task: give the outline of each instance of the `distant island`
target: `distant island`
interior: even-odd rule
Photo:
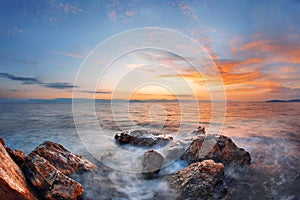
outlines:
[[[300,102],[300,99],[293,99],[289,100],[269,100],[265,102]]]

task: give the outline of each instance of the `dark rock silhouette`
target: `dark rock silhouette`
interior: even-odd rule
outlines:
[[[160,146],[164,146],[168,144],[169,142],[173,140],[173,138],[160,135],[159,134],[159,133],[154,132],[150,132],[146,130],[136,130],[129,133],[126,132],[118,133],[115,135],[115,140],[120,144],[129,144],[137,146],[147,147],[156,146],[154,145]]]

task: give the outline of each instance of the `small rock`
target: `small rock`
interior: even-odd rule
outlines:
[[[33,200],[37,200],[38,198],[35,192],[31,187],[26,181],[26,179],[22,171],[18,165],[14,162],[5,149],[3,145],[3,139],[0,145],[0,199],[8,199]]]
[[[143,155],[141,160],[142,162],[142,172],[145,177],[146,178],[148,179],[153,178],[158,174],[163,164],[164,159],[162,155],[156,151],[152,150],[147,150]]]
[[[168,144],[169,142],[173,140],[173,138],[159,135],[159,133],[154,132],[150,132],[146,130],[136,130],[129,133],[126,132],[118,133],[115,135],[115,140],[119,142],[117,143],[124,144],[128,144],[145,147],[151,147],[156,145],[159,146],[164,146]]]
[[[70,175],[73,174],[79,170],[84,170],[84,171],[97,169],[97,166],[93,163],[82,157],[71,152],[65,148],[61,145],[53,142],[47,141],[35,148],[35,149],[32,153],[36,154],[44,158],[48,161],[56,168],[61,172],[66,175]]]
[[[50,200],[60,199],[71,200],[76,200],[81,196],[83,192],[83,188],[81,184],[72,179],[68,177],[58,170],[48,161],[44,158],[33,152],[27,156],[25,163],[25,173],[27,178],[38,191],[42,194],[45,199]]]
[[[206,199],[227,199],[227,187],[224,182],[224,165],[221,163],[216,163],[212,160],[204,160],[206,161],[198,162],[194,163],[187,167],[174,174],[171,179],[171,185],[176,188],[179,194],[176,199],[180,200],[187,199],[191,200]]]

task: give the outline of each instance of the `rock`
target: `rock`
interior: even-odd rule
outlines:
[[[251,161],[251,157],[249,153],[243,149],[236,146],[236,144],[229,137],[221,135],[221,136],[204,135],[200,135],[195,138],[186,152],[182,157],[182,159],[187,161],[190,163],[197,162],[209,159],[215,160],[213,161],[217,162],[221,162],[225,165],[228,166],[246,165],[250,165]],[[203,149],[202,146],[205,139],[207,144],[212,144],[212,148],[206,150],[209,151],[204,154],[202,153]]]
[[[10,156],[19,167],[21,167],[21,169],[24,169],[24,164],[26,157],[25,153],[24,152],[19,150],[15,150],[9,147],[6,147],[6,151],[8,152]]]
[[[27,178],[38,191],[42,194],[45,199],[52,200],[59,199],[72,200],[78,199],[82,195],[83,191],[82,185],[72,179],[68,177],[58,170],[48,161],[34,152],[31,152],[27,157],[25,163],[25,173]]]
[[[38,198],[35,192],[31,187],[26,181],[26,179],[22,171],[18,165],[14,162],[5,149],[3,145],[3,143],[5,144],[3,140],[2,139],[3,142],[0,142],[0,195],[0,199],[11,199],[30,200],[34,200],[38,199]]]
[[[221,163],[216,163],[212,160],[204,160],[206,161],[198,162],[194,163],[187,167],[174,174],[171,179],[171,185],[178,191],[178,195],[177,199],[187,199],[191,200],[206,199],[228,199],[227,194],[227,188],[224,182],[224,165]]]
[[[192,133],[197,135],[200,134],[205,134],[206,133],[205,128],[206,127],[198,126],[197,130],[193,131]]]
[[[138,146],[149,147],[156,146],[154,145],[160,146],[164,146],[168,144],[169,142],[173,140],[173,138],[171,137],[167,137],[159,135],[159,133],[154,132],[150,132],[146,130],[136,130],[129,133],[124,132],[120,133],[117,133],[115,136],[115,140],[119,142],[121,144],[130,144]]]
[[[4,146],[2,147],[6,148],[6,146],[5,142],[3,138],[0,138],[0,143]]]
[[[168,165],[169,164],[170,164],[176,160],[180,159],[184,154],[190,145],[192,141],[192,139],[188,138],[186,139],[175,140],[167,146],[169,147],[164,148],[163,151],[163,155],[165,156],[164,160],[164,164]]]
[[[79,170],[84,170],[84,171],[97,169],[97,166],[91,162],[81,156],[74,154],[65,148],[61,145],[53,142],[47,141],[35,148],[35,150],[30,154],[36,154],[44,158],[48,161],[57,169],[61,172],[66,175],[70,175],[73,174]]]
[[[156,151],[152,150],[147,150],[143,155],[141,160],[142,164],[142,172],[145,178],[150,179],[150,178],[154,178],[159,172],[163,164],[164,159],[162,155]]]

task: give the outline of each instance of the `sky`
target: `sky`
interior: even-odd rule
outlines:
[[[116,1],[68,1],[50,0],[46,1],[16,0],[1,0],[0,8],[0,98],[38,98],[42,99],[63,98],[72,98],[74,89],[77,93],[76,97],[89,98],[154,99],[172,99],[176,98],[205,100],[212,98],[212,93],[219,93],[205,84],[210,80],[215,80],[220,76],[228,100],[245,101],[262,101],[272,99],[289,99],[300,98],[300,1],[295,0],[259,1],[252,0],[238,1],[183,1],[140,0]],[[199,73],[189,66],[184,58],[173,52],[156,49],[143,49],[130,52],[125,55],[116,55],[119,45],[112,45],[93,54],[93,58],[100,58],[93,63],[86,62],[95,46],[121,32],[144,27],[158,27],[183,33],[203,47],[202,53],[219,72],[214,74],[208,74],[205,70]],[[97,72],[84,74],[79,82],[76,78],[81,67],[89,64],[94,66]],[[189,47],[179,41],[173,41],[178,47],[188,49]],[[113,60],[100,60],[104,53]],[[146,36],[148,41],[153,37],[164,37],[156,34]],[[129,47],[132,39],[121,44]],[[194,54],[191,59],[200,59]],[[105,74],[100,74],[108,67]],[[160,43],[168,42],[167,38]],[[97,57],[98,52],[103,53]]]

